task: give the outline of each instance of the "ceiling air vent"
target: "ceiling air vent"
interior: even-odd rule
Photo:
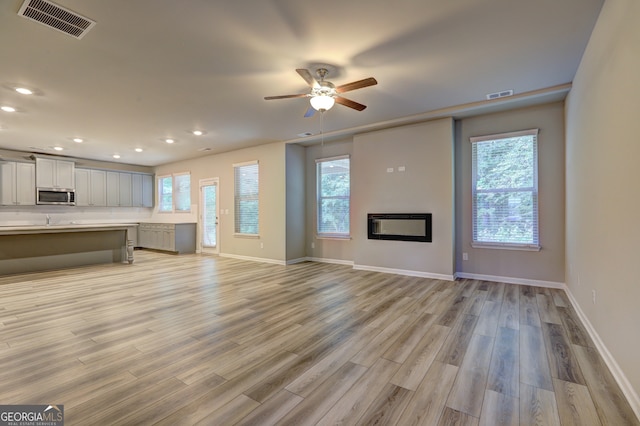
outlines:
[[[78,39],[83,38],[86,33],[94,26],[96,22],[89,19],[53,3],[45,0],[25,0],[18,12],[18,15],[37,22]]]
[[[490,100],[496,99],[504,97],[513,96],[514,93],[513,90],[504,90],[506,91],[494,92],[496,93],[487,94],[486,97],[489,101]]]

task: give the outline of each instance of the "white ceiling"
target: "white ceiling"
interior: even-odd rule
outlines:
[[[321,113],[306,119],[307,98],[264,101],[265,96],[304,93],[309,89],[294,69],[325,62],[337,68],[328,79],[338,85],[372,76],[378,80],[378,85],[349,92],[344,96],[369,106],[362,113],[337,104],[322,117],[324,133],[340,135],[445,109],[484,100],[488,93],[511,89],[518,95],[571,82],[604,0],[327,0],[323,1],[289,0],[56,0],[57,4],[98,22],[80,41],[17,15],[23,0],[0,1],[0,105],[15,106],[17,113],[0,112],[0,149],[54,153],[52,146],[61,146],[63,155],[98,160],[152,166],[203,155],[204,147],[215,153],[281,140],[293,141],[303,132],[320,133]],[[38,89],[36,95],[22,96],[11,89],[17,85]],[[208,132],[200,137],[188,133],[196,128]],[[84,144],[73,143],[74,136],[85,138]],[[172,146],[163,141],[167,136],[177,140]],[[141,154],[133,151],[136,146],[145,149]],[[114,152],[122,156],[114,161]]]

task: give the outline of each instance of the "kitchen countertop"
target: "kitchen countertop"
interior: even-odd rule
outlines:
[[[126,229],[132,227],[137,227],[139,223],[96,223],[94,224],[63,224],[41,225],[0,226],[0,235],[11,235],[24,234],[45,233],[77,232],[90,231]]]

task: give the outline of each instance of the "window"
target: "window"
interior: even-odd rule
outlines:
[[[159,199],[158,208],[158,212],[171,212],[173,209],[172,186],[172,176],[162,176],[158,178],[158,201]]]
[[[539,250],[538,226],[537,141],[538,129],[518,132],[470,138],[472,145],[473,246]]]
[[[190,212],[191,202],[190,198],[191,193],[190,184],[190,173],[182,173],[180,174],[174,174],[174,184],[173,188],[174,194],[174,210],[177,212]]]
[[[259,213],[259,169],[257,160],[248,163],[234,164],[234,219],[234,233],[244,235],[258,235],[259,229],[258,225]]]
[[[190,212],[190,173],[178,173],[170,175],[158,177],[158,198],[159,202],[158,209],[159,212]]]
[[[316,160],[317,178],[317,236],[345,238],[350,236],[350,158],[345,156]]]

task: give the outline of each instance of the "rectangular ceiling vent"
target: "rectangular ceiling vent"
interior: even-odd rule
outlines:
[[[514,93],[513,90],[504,90],[506,91],[494,92],[496,93],[487,94],[486,97],[489,100],[497,99],[499,98],[513,96]]]
[[[46,0],[25,0],[18,12],[18,15],[34,21],[81,40],[87,32],[97,23],[76,13]]]

